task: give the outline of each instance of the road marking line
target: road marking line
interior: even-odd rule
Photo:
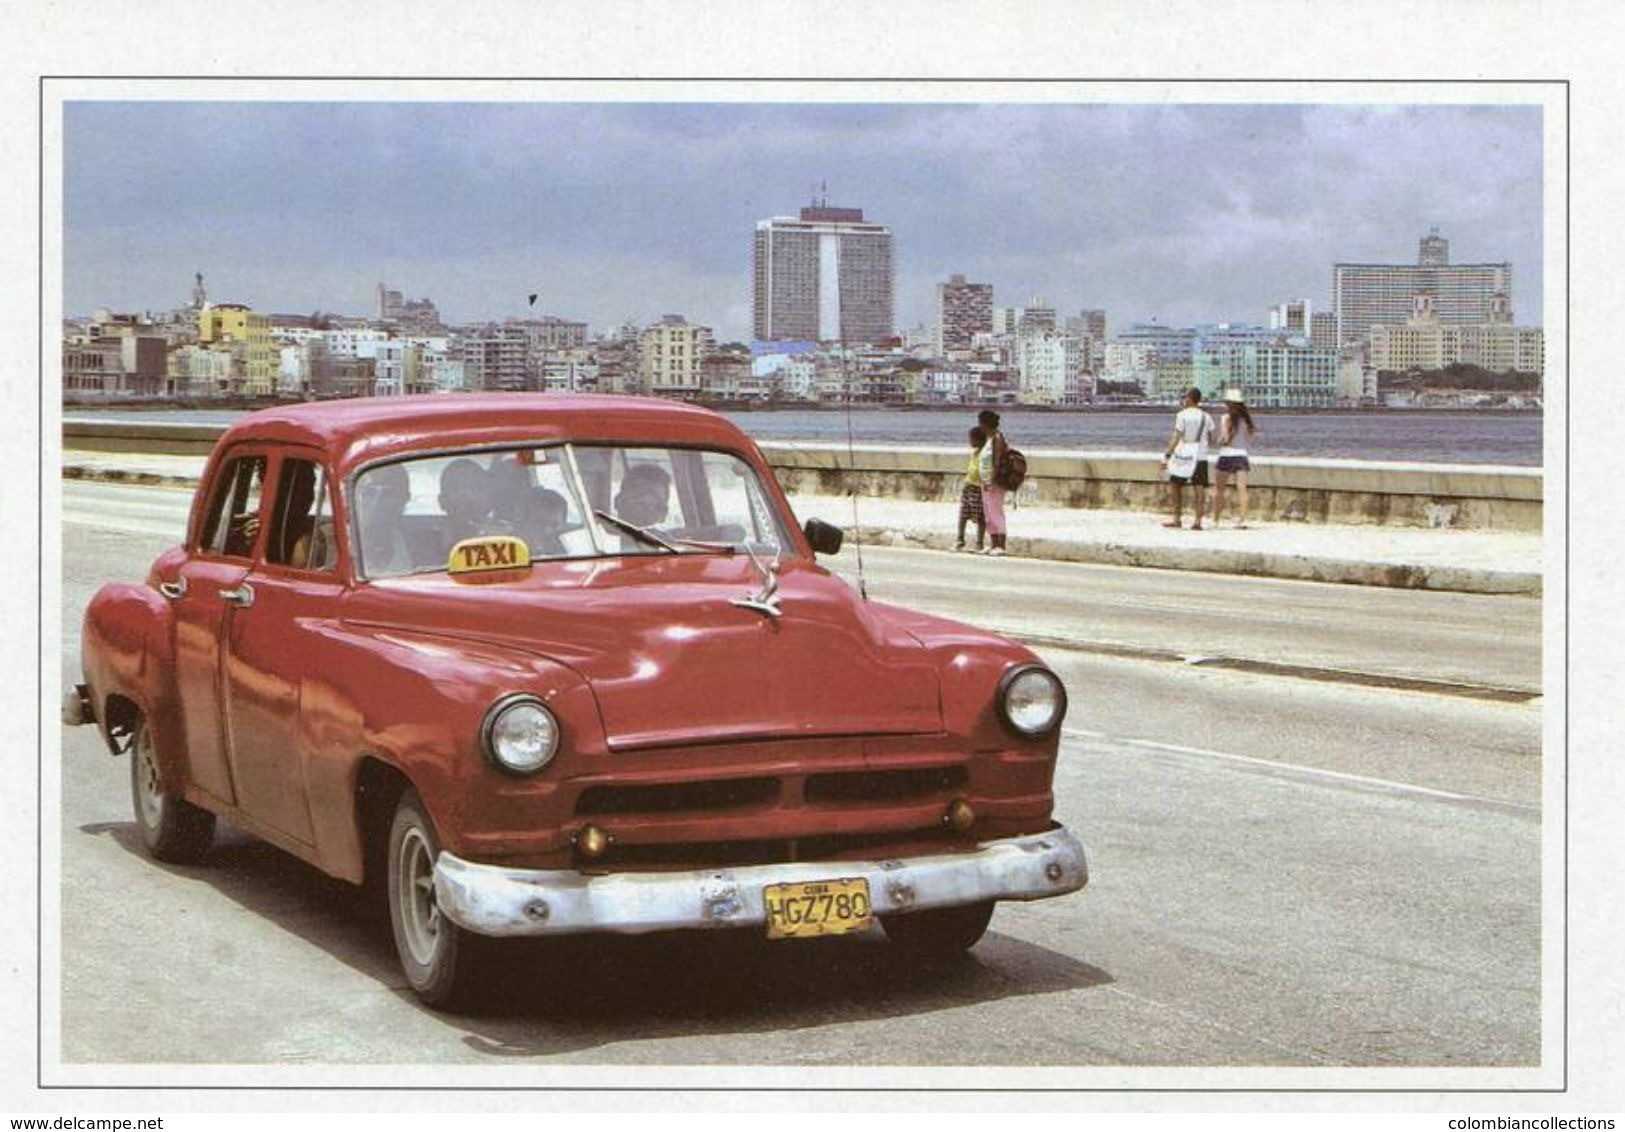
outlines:
[[[1078,738],[1106,740],[1153,750],[1219,760],[1310,779],[1322,779],[1379,789],[1393,793],[1412,794],[1450,802],[1485,806],[1538,815],[1541,808],[1537,805],[1456,793],[1402,782],[1247,756],[1150,740],[1109,735],[1105,733],[1075,728],[1063,728],[1062,735]]]

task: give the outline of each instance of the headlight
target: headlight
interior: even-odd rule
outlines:
[[[1046,735],[1058,727],[1066,709],[1066,695],[1059,678],[1046,668],[1034,666],[1012,668],[1001,680],[997,697],[1001,717],[1010,728],[1024,737],[1036,738]]]
[[[517,774],[533,773],[548,765],[556,752],[561,732],[556,719],[543,703],[534,696],[519,694],[501,698],[488,710],[482,728],[482,740],[486,751],[499,767]]]

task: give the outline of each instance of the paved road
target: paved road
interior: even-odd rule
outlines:
[[[557,1066],[1526,1066],[1540,1061],[1540,702],[1502,702],[1175,663],[1153,658],[1188,631],[1174,613],[1190,608],[1203,651],[1455,680],[1474,675],[1449,661],[1470,640],[1500,684],[1538,687],[1538,603],[1095,568],[870,551],[864,560],[872,592],[1081,646],[1041,650],[1067,681],[1072,706],[1057,783],[1059,816],[1086,836],[1096,876],[1085,892],[1063,900],[1001,907],[988,936],[966,961],[931,970],[897,965],[877,936],[783,945],[731,934],[561,941],[496,955],[488,1000],[470,1015],[447,1018],[419,1008],[404,989],[388,939],[350,889],[230,830],[206,865],[177,869],[144,858],[130,821],[125,762],[105,755],[90,729],[63,731],[61,1056],[66,1063],[122,1062],[481,1065],[530,1083]],[[97,583],[141,576],[152,556],[174,540],[186,496],[161,490],[65,484],[64,674],[74,669],[78,617]]]

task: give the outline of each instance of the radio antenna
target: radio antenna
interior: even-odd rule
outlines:
[[[862,600],[868,600],[861,542],[861,525],[858,512],[858,484],[852,421],[852,376],[849,356],[842,340],[841,348],[845,395],[845,409],[849,462],[849,473],[852,485],[849,490],[853,512],[853,545],[856,556],[858,591]]]

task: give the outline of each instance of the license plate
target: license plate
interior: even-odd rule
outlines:
[[[826,881],[791,883],[766,886],[763,893],[767,914],[767,934],[770,939],[804,938],[847,933],[862,930],[871,924],[871,906],[867,880],[862,877]]]

